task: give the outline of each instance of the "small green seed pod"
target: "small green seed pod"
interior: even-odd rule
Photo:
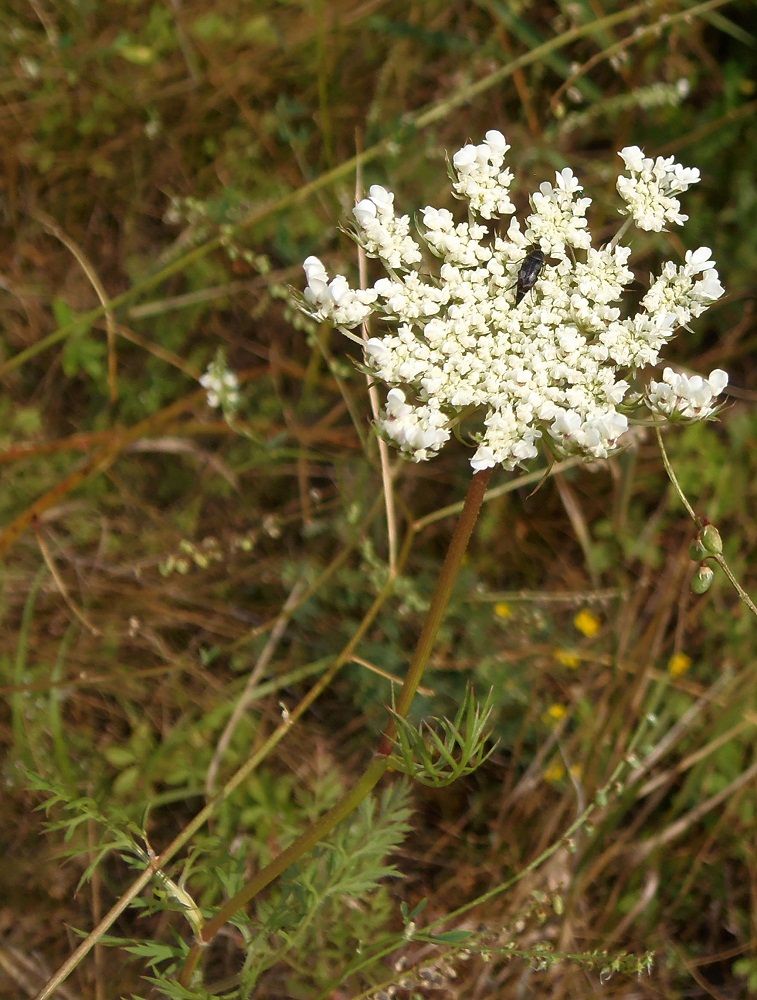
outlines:
[[[703,546],[709,555],[718,555],[722,554],[723,548],[722,539],[718,530],[714,525],[709,524],[704,527],[700,533],[700,539]]]
[[[691,583],[691,589],[695,594],[702,595],[708,591],[714,578],[713,570],[708,565],[701,565],[693,577]]]
[[[692,561],[700,562],[710,554],[704,545],[700,537],[698,535],[691,543],[689,547],[689,556]]]

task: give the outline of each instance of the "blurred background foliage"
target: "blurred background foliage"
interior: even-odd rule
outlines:
[[[430,204],[453,208],[443,157],[495,127],[507,135],[520,213],[535,186],[569,164],[594,200],[590,226],[598,242],[616,231],[617,150],[630,143],[701,169],[702,181],[684,197],[685,229],[634,237],[638,278],[701,244],[711,247],[728,295],[672,344],[666,359],[700,373],[722,366],[731,374],[729,405],[719,423],[672,431],[665,439],[676,471],[696,511],[718,524],[739,581],[754,594],[757,486],[754,276],[757,271],[757,9],[753,2],[566,3],[433,0],[224,0],[7,0],[0,15],[0,113],[3,129],[0,187],[0,508],[3,563],[0,645],[4,802],[0,847],[0,994],[30,997],[76,944],[68,927],[91,928],[132,876],[114,854],[76,894],[87,857],[103,839],[99,814],[144,823],[156,850],[202,807],[218,742],[287,598],[298,586],[311,588],[288,624],[219,765],[224,776],[246,759],[351,637],[385,579],[386,539],[365,385],[347,341],[303,321],[290,304],[287,286],[302,287],[301,261],[311,253],[356,279],[354,246],[338,228],[354,204],[356,151],[364,151],[359,183],[389,186],[402,213]],[[391,855],[404,880],[387,882],[366,904],[330,908],[317,932],[261,963],[256,997],[354,996],[418,957],[411,944],[342,983],[340,977],[363,944],[402,927],[398,907],[429,899],[423,920],[445,914],[523,868],[560,835],[625,754],[639,726],[652,762],[576,845],[471,916],[490,934],[491,961],[460,962],[441,984],[454,997],[587,996],[598,976],[568,962],[546,972],[496,950],[504,940],[546,940],[562,952],[656,952],[653,974],[643,982],[617,975],[601,986],[605,997],[739,997],[757,991],[755,767],[755,623],[721,577],[703,599],[689,594],[691,525],[669,487],[654,442],[641,437],[633,450],[607,463],[524,485],[501,473],[479,525],[415,715],[453,715],[469,679],[494,695],[497,749],[480,771],[446,789],[414,789],[413,836]],[[174,871],[211,910],[231,883],[270,859],[358,775],[384,722],[392,674],[401,678],[444,554],[452,519],[434,514],[463,498],[470,471],[462,445],[426,466],[402,466],[396,488],[404,524],[426,517],[394,593],[348,665],[288,738],[197,837]],[[140,962],[100,948],[59,995],[108,998],[146,990]],[[91,796],[101,811],[76,827],[45,836],[26,768],[73,796]],[[221,346],[242,383],[243,406],[233,427],[207,408],[196,380]],[[179,914],[123,915],[117,933],[158,941],[188,933]],[[566,887],[563,913],[535,931],[521,915],[558,882]],[[241,943],[231,935],[212,955],[208,978],[232,989]],[[262,923],[289,898],[282,888],[255,912]],[[430,996],[430,986],[411,982],[398,996]]]

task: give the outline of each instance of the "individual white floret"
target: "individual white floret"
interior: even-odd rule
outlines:
[[[728,384],[728,374],[720,369],[713,370],[707,379],[697,375],[691,376],[675,372],[669,366],[664,369],[662,382],[651,381],[647,390],[646,399],[647,406],[654,412],[667,417],[677,417],[700,420],[709,416],[719,408],[715,401]]]
[[[712,252],[710,248],[706,247],[701,247],[694,251],[686,251],[685,258],[684,272],[688,275],[692,276],[715,268],[715,263],[711,256]]]

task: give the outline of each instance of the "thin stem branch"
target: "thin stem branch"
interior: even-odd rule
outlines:
[[[244,689],[219,739],[208,769],[205,782],[206,798],[211,799],[215,788],[216,780],[221,761],[229,746],[240,721],[254,700],[257,686],[267,668],[306,589],[305,579],[301,576],[292,589],[272,629],[265,646],[249,676]]]
[[[676,493],[692,519],[699,529],[702,525],[701,519],[696,514],[691,506],[680,485],[671,464],[662,439],[661,426],[656,424],[655,429],[658,445],[665,470]]]
[[[655,428],[659,448],[666,472],[679,498],[697,527],[701,530],[706,521],[695,513],[684,493],[676,477],[664,446],[659,424]],[[716,553],[709,553],[706,558],[716,561],[735,590],[740,599],[754,616],[757,617],[757,607],[749,595],[740,584],[731,570],[722,554]]]
[[[397,551],[397,520],[389,446],[381,436],[377,434],[376,439],[378,448],[386,515],[389,572],[394,573],[396,569]],[[356,203],[363,198],[362,149],[361,137],[358,132],[356,139],[357,160],[355,194]],[[372,377],[366,376],[370,406],[374,422],[378,423],[380,415],[380,401],[376,382]],[[367,256],[363,247],[358,244],[357,250],[360,288],[364,289],[368,287]],[[370,332],[366,321],[362,323],[361,334],[363,345],[368,341]]]

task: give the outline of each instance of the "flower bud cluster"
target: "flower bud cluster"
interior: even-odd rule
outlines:
[[[457,223],[451,211],[428,206],[420,211],[417,241],[411,234],[410,217],[394,215],[394,195],[375,184],[354,209],[356,242],[383,264],[387,274],[365,290],[353,290],[342,276],[330,279],[321,261],[309,256],[304,265],[307,281],[303,307],[311,315],[348,331],[374,316],[388,328],[364,342],[366,364],[371,374],[390,388],[380,430],[409,457],[420,462],[438,453],[459,421],[478,421],[470,435],[477,448],[470,461],[475,471],[500,464],[509,470],[535,456],[541,440],[556,454],[603,458],[617,450],[631,417],[647,406],[657,415],[699,419],[711,415],[728,377],[718,370],[707,379],[678,376],[666,368],[662,381],[631,393],[628,379],[640,368],[658,363],[660,351],[677,331],[724,293],[708,247],[687,253],[683,266],[666,262],[636,309],[622,308],[624,296],[635,276],[628,266],[631,250],[616,239],[607,246],[593,248],[586,215],[591,202],[570,167],[557,172],[554,184],[543,182],[531,198],[531,212],[520,223],[510,196],[513,174],[503,163],[509,147],[500,131],[489,131],[481,145],[466,145],[452,157],[453,194],[469,201],[469,220]],[[620,151],[628,171],[616,184],[630,222],[651,231],[685,220],[675,196],[699,179],[699,172],[665,159],[649,160],[634,146]],[[537,263],[537,274],[526,290],[519,290],[527,256]],[[501,216],[511,216],[505,233],[495,225]]]

